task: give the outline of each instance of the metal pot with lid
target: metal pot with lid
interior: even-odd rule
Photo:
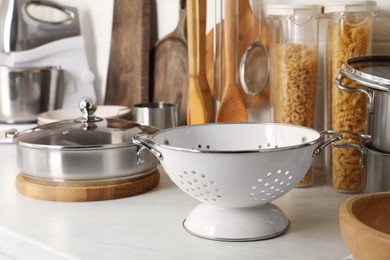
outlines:
[[[351,58],[340,68],[340,73],[335,80],[335,84],[339,89],[350,92],[362,92],[368,96],[369,124],[369,134],[371,134],[372,144],[378,150],[389,153],[390,151],[390,132],[387,130],[390,129],[390,120],[386,120],[390,117],[390,56],[382,55],[376,55],[372,56],[364,56]],[[359,84],[359,86],[354,86],[352,87],[343,85],[343,79],[349,79]]]
[[[89,181],[137,178],[149,174],[156,169],[158,162],[150,152],[133,143],[131,138],[138,133],[154,133],[159,130],[152,127],[140,125],[131,121],[120,119],[103,119],[93,115],[97,108],[96,101],[91,98],[84,98],[80,103],[81,117],[73,120],[67,120],[40,126],[13,135],[13,140],[17,148],[17,154],[18,166],[23,175],[33,178],[60,181]]]

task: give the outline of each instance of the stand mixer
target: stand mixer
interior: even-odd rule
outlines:
[[[0,10],[0,31],[1,35],[0,50],[4,65],[15,68],[26,67],[58,66],[64,70],[65,90],[63,103],[62,107],[76,107],[82,97],[87,96],[96,98],[96,93],[99,93],[94,88],[93,82],[95,77],[94,73],[89,68],[85,50],[84,39],[81,33],[78,10],[74,7],[64,6],[53,1],[21,0],[3,0]],[[46,20],[36,13],[40,8],[41,14],[45,9],[49,9],[57,19]]]

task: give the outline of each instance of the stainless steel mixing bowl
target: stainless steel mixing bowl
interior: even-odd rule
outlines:
[[[15,68],[4,66],[0,66],[0,122],[7,123],[20,123],[35,122],[40,113],[55,109],[61,108],[64,94],[64,87],[63,70],[58,67],[33,67]]]

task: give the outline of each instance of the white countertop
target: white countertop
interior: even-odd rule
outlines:
[[[267,240],[252,242],[217,242],[192,236],[182,228],[182,221],[190,211],[198,202],[184,193],[172,183],[164,172],[162,172],[160,185],[152,191],[137,196],[116,200],[96,202],[81,202],[75,203],[42,201],[29,198],[19,194],[15,187],[15,181],[18,171],[14,144],[2,143],[0,147],[0,164],[1,168],[0,181],[0,252],[16,259],[163,259],[279,259],[309,259],[340,260],[350,255],[342,240],[338,225],[338,208],[341,202],[351,195],[336,193],[328,186],[321,184],[322,176],[316,174],[315,185],[309,188],[295,189],[273,202],[283,210],[291,222],[289,230],[281,236]]]

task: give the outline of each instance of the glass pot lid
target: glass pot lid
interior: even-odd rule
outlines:
[[[374,55],[372,56],[365,56],[350,58],[341,68],[341,72],[345,77],[350,79],[362,85],[375,90],[386,91],[390,91],[390,56],[384,55]]]
[[[73,149],[107,148],[128,145],[132,143],[132,137],[137,134],[141,133],[154,134],[159,130],[153,127],[140,125],[132,121],[121,119],[103,119],[95,116],[94,114],[97,108],[96,100],[89,98],[83,98],[79,105],[82,116],[73,120],[66,120],[44,125],[18,133],[14,137],[14,143],[18,145],[44,148]]]

